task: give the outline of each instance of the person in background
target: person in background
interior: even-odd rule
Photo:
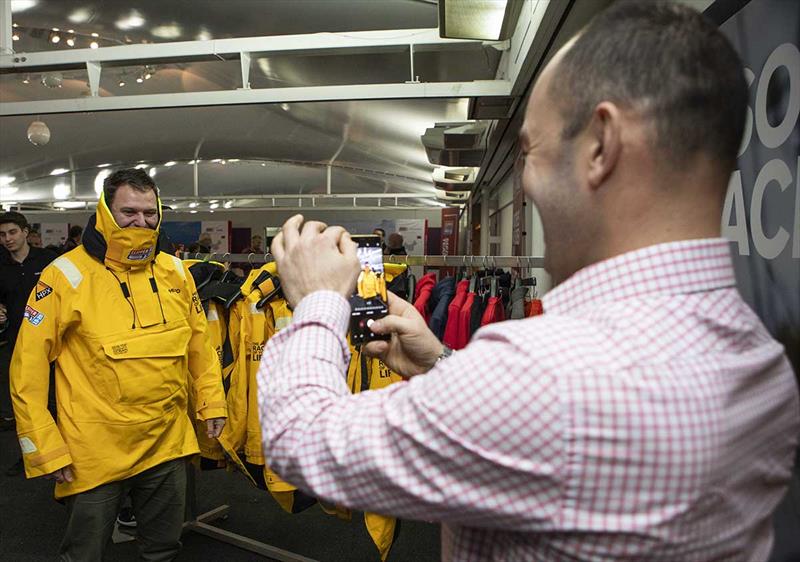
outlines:
[[[78,225],[72,225],[69,230],[69,234],[68,238],[65,242],[62,247],[62,254],[72,250],[81,244],[81,239],[83,231],[82,227]]]
[[[210,233],[202,233],[197,243],[198,247],[197,251],[204,253],[210,253],[213,243]]]
[[[407,252],[404,246],[404,240],[401,234],[397,233],[393,233],[389,235],[388,240],[386,247],[385,255],[407,255]]]
[[[241,253],[265,254],[263,247],[263,236],[256,234],[251,237],[251,242],[249,246],[242,249]]]
[[[172,560],[179,551],[186,504],[186,457],[199,453],[193,419],[205,420],[208,438],[220,436],[227,413],[219,362],[208,337],[206,319],[191,275],[182,260],[159,250],[158,241],[162,217],[157,187],[151,177],[141,169],[123,169],[106,177],[95,215],[90,218],[80,246],[56,259],[41,275],[36,291],[30,295],[11,363],[11,394],[27,477],[43,476],[56,481],[55,496],[67,504],[68,516],[60,553],[63,560],[101,560],[125,496],[132,495],[140,558],[144,560]],[[56,420],[46,408],[49,366],[54,362],[58,415]],[[188,412],[190,379],[196,411]]]
[[[28,235],[27,239],[29,246],[38,248],[42,248],[42,240],[41,235],[39,231],[34,229],[31,229]]]
[[[800,433],[800,405],[797,384],[785,352],[737,291],[730,243],[720,236],[723,204],[745,128],[748,88],[741,60],[716,24],[680,2],[615,1],[554,55],[536,77],[520,132],[521,186],[542,217],[546,268],[557,285],[544,298],[544,315],[483,327],[463,350],[452,353],[440,343],[411,304],[390,295],[390,315],[369,325],[375,334],[390,334],[392,340],[368,342],[362,352],[379,358],[410,381],[352,396],[347,384],[349,301],[359,268],[356,245],[342,228],[292,217],[272,244],[285,296],[294,313],[292,323],[268,340],[257,379],[264,454],[274,471],[306,493],[347,508],[442,523],[442,560],[753,561],[767,561],[773,542],[772,514],[788,489]]]
[[[382,253],[386,255],[387,247],[385,243],[386,233],[383,228],[375,228],[372,234],[379,237],[381,246]]]
[[[15,422],[9,390],[9,368],[12,354],[20,328],[26,313],[26,303],[34,288],[37,289],[34,296],[44,296],[46,289],[37,287],[43,269],[59,255],[43,248],[30,246],[28,239],[31,229],[25,216],[17,212],[7,212],[0,215],[0,242],[6,251],[0,254],[0,303],[4,309],[0,316],[5,317],[5,323],[0,317],[0,329],[4,323],[5,327],[0,334],[0,402],[0,430],[9,430],[14,428]],[[16,461],[6,469],[6,475],[15,476],[21,473],[23,469],[21,454]]]

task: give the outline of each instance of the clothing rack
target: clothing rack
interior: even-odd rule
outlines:
[[[197,471],[189,468],[187,495],[189,518],[184,524],[184,529],[196,532],[222,542],[283,562],[316,562],[308,558],[211,525],[212,521],[226,517],[231,506],[223,505],[197,516],[196,487]],[[430,267],[517,268],[542,268],[544,264],[544,257],[514,256],[474,256],[452,255],[448,256],[434,255],[386,255],[383,262]],[[274,258],[271,254],[239,253],[206,253],[182,252],[179,256],[183,259],[193,259],[226,263],[246,263],[256,265],[273,262]],[[114,543],[133,539],[115,530]]]
[[[384,262],[388,263],[405,264],[411,266],[440,267],[471,267],[494,268],[544,268],[544,257],[516,256],[478,256],[456,255],[443,256],[439,255],[385,255]],[[253,265],[267,263],[274,261],[272,254],[238,253],[205,253],[183,252],[181,255],[182,259],[196,259],[206,261],[245,263]]]

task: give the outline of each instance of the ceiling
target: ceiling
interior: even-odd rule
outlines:
[[[319,194],[389,195],[380,205],[437,206],[431,172],[419,135],[437,122],[467,120],[468,98],[424,99],[330,101],[173,108],[41,115],[52,132],[49,144],[37,147],[27,141],[26,130],[34,116],[0,116],[0,202],[47,206],[61,199],[94,200],[96,175],[107,168],[138,165],[154,170],[163,195],[176,206],[226,196],[236,206],[280,204],[280,196]],[[101,46],[295,34],[436,28],[437,2],[426,0],[224,0],[140,0],[134,3],[121,0],[12,0],[13,18],[19,40],[13,42],[16,53],[68,48],[65,37],[75,37],[75,48],[84,48],[95,39]],[[360,52],[252,55],[250,81],[253,88],[402,83],[409,79],[408,50],[391,47]],[[233,90],[242,86],[239,60],[221,60],[102,68],[99,96]],[[489,46],[476,43],[429,47],[415,52],[414,74],[423,82],[460,82],[495,79],[502,53]],[[0,103],[85,97],[90,93],[85,69],[43,74],[0,73]],[[56,45],[48,40],[53,27],[63,39]],[[51,176],[57,168],[68,172]]]

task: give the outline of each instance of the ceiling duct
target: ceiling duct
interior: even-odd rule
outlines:
[[[443,203],[452,204],[465,204],[469,200],[470,192],[446,191],[437,189],[435,190],[436,196],[436,200]]]
[[[445,166],[463,166],[472,167],[479,166],[486,149],[487,133],[488,127],[486,122],[467,122],[465,123],[436,123],[433,128],[428,128],[421,138],[423,144],[430,163]]]
[[[438,189],[459,192],[469,192],[474,188],[476,176],[479,170],[478,168],[468,167],[452,168],[443,167],[434,169],[432,176],[434,185]]]
[[[525,0],[439,0],[439,27],[440,37],[453,39],[506,40],[512,35]]]

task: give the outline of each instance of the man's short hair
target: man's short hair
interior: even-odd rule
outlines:
[[[393,233],[389,235],[387,242],[389,247],[393,249],[398,249],[404,246],[404,240],[401,234],[397,233]]]
[[[27,229],[30,234],[30,225],[24,215],[18,212],[12,211],[8,211],[0,214],[0,224],[12,223],[18,226],[22,231]]]
[[[69,238],[75,238],[82,235],[83,229],[80,225],[74,225],[70,227],[69,232]]]
[[[160,195],[153,179],[143,169],[130,168],[119,170],[113,173],[105,179],[103,187],[106,204],[110,207],[117,190],[121,185],[128,185],[141,192],[154,191],[157,197]]]
[[[693,9],[673,2],[620,1],[595,17],[579,34],[558,65],[549,94],[557,103],[566,122],[562,137],[572,139],[586,126],[597,104],[607,100],[627,108],[643,111],[654,123],[653,146],[663,154],[663,160],[673,165],[680,164],[702,152],[732,167],[742,141],[748,96],[742,63],[732,45],[713,23]]]
[[[375,232],[380,232],[382,237],[384,237],[385,239],[386,234],[385,230],[382,228],[376,228],[373,230],[373,234]]]

